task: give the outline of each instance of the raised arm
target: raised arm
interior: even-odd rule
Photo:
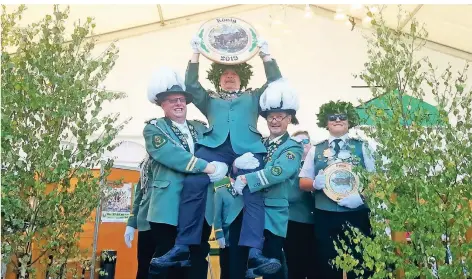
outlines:
[[[186,72],[185,81],[186,90],[192,94],[193,98],[193,103],[206,117],[207,113],[207,107],[210,97],[207,91],[203,88],[198,80],[199,78],[199,58],[200,54],[198,48],[198,44],[200,43],[200,39],[198,37],[194,37],[191,42],[191,46],[193,50],[193,53],[191,59],[188,64]]]
[[[271,82],[275,81],[281,78],[282,78],[282,76],[279,68],[276,61],[271,58],[270,57],[271,60],[263,62],[267,81],[267,84]]]
[[[255,90],[253,96],[258,100],[266,88],[267,88],[268,84],[282,78],[280,70],[275,59],[273,59],[268,50],[268,45],[266,41],[260,38],[259,43],[260,51],[259,55],[263,62],[264,67],[267,81],[263,86]]]

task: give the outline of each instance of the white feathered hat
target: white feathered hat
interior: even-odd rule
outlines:
[[[261,109],[260,115],[266,119],[269,112],[285,112],[292,115],[292,123],[297,124],[299,123],[296,117],[296,112],[299,108],[299,101],[298,96],[294,88],[288,83],[286,79],[281,78],[269,84],[261,96],[259,102]]]
[[[166,67],[161,67],[156,71],[152,73],[151,79],[148,86],[147,93],[148,100],[152,103],[160,105],[166,96],[173,94],[179,93],[185,95],[187,104],[192,102],[192,96],[189,92],[185,91],[185,85],[182,77],[175,71],[170,68]]]

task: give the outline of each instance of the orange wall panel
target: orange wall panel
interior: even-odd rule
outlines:
[[[135,233],[135,237],[132,244],[132,248],[128,248],[125,243],[123,235],[126,227],[126,223],[101,223],[99,227],[97,250],[97,258],[99,257],[102,250],[117,250],[117,261],[115,273],[115,279],[126,279],[135,278],[137,267],[137,232]],[[132,183],[133,187],[132,191],[134,192],[134,187],[139,179],[139,172],[132,170],[117,169],[113,168],[107,179],[109,181],[119,180],[122,179],[123,183]],[[95,226],[95,211],[91,217],[91,222],[84,224],[84,233],[81,235],[80,246],[85,248],[89,248],[89,254],[91,255],[92,251],[94,224]],[[96,278],[98,278],[96,273]]]

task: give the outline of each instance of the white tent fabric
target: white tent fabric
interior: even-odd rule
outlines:
[[[115,40],[120,52],[116,65],[103,84],[109,89],[127,93],[127,98],[103,107],[103,113],[120,112],[121,120],[133,118],[116,139],[143,144],[142,132],[145,120],[163,116],[163,110],[147,101],[146,90],[152,70],[160,66],[166,66],[179,70],[183,75],[192,52],[188,42],[203,23],[218,16],[231,16],[240,18],[252,24],[261,36],[268,40],[270,53],[277,61],[284,77],[288,79],[299,94],[301,107],[297,115],[301,125],[289,126],[289,133],[298,130],[307,130],[314,141],[322,140],[328,135],[327,130],[316,127],[316,114],[323,103],[340,99],[358,104],[358,99],[369,100],[372,96],[368,88],[351,88],[355,85],[364,85],[362,81],[354,78],[352,74],[361,72],[367,57],[367,46],[363,36],[371,32],[360,23],[365,11],[351,9],[350,5],[309,5],[313,13],[312,17],[305,17],[305,5],[127,5],[71,5],[70,25],[75,20],[89,16],[95,17],[99,42],[96,48],[97,55]],[[417,56],[428,56],[440,73],[451,63],[455,72],[463,68],[467,60],[472,61],[472,43],[467,38],[472,38],[471,5],[407,5],[403,8],[413,13],[419,20],[425,23],[431,40]],[[52,12],[52,5],[33,5],[25,12],[23,24],[35,21]],[[256,89],[265,82],[264,70],[258,56],[248,61],[254,68],[254,74],[248,86]],[[357,24],[353,31],[342,21],[334,20],[335,11],[340,9],[355,17]],[[205,88],[213,89],[206,77],[206,71],[212,62],[201,56],[200,63],[200,81]],[[396,23],[396,5],[388,5],[384,15],[393,27]],[[192,105],[188,105],[188,118],[206,121],[205,117]],[[264,119],[259,118],[258,129],[263,134],[269,134]],[[425,101],[434,104],[434,99],[431,94],[426,94]],[[403,18],[401,23],[408,27],[408,18]],[[468,80],[467,88],[472,87],[472,80]],[[472,68],[467,75],[472,77]]]
[[[114,149],[111,152],[106,150],[102,156],[102,160],[113,159],[114,163],[113,167],[117,168],[135,170],[140,170],[139,166],[146,156],[146,152],[145,147],[141,144],[135,141],[119,140],[115,140],[115,143],[119,141],[119,145]],[[61,147],[65,149],[69,149],[73,150],[76,146],[76,142],[61,141]],[[97,162],[97,165],[94,166],[94,169],[100,169],[100,162]]]
[[[70,6],[70,31],[73,25],[72,21],[83,20],[87,17],[93,17],[97,24],[96,35],[107,35],[107,40],[122,39],[131,35],[136,35],[147,26],[149,31],[164,28],[179,26],[219,16],[228,15],[254,10],[269,9],[271,19],[284,21],[284,17],[288,9],[297,9],[302,10],[306,9],[306,5],[226,5],[204,4],[190,5],[168,4],[125,4],[111,5],[107,4],[93,5],[74,4]],[[428,26],[429,38],[432,42],[442,45],[457,51],[458,55],[465,56],[469,55],[469,61],[472,50],[472,43],[467,38],[472,38],[472,23],[470,19],[472,12],[472,5],[428,5],[422,4],[410,5],[402,5],[402,9],[410,14]],[[352,16],[358,21],[362,21],[366,14],[366,6],[358,4],[354,5],[340,4],[314,4],[309,7],[315,15],[333,18],[334,12],[345,15],[340,17]],[[46,14],[52,14],[52,5],[47,4],[29,5],[27,10],[24,14],[24,24],[28,24],[42,18]],[[389,26],[394,27],[398,25],[397,13],[398,9],[397,5],[384,5],[384,14]],[[400,24],[404,29],[408,28],[409,17],[407,16],[401,19]],[[7,10],[10,11],[18,7],[18,5],[7,5]],[[368,5],[375,10],[379,5]],[[263,20],[258,20],[258,25],[264,25]],[[61,4],[61,9],[67,6]]]
[[[127,169],[139,170],[139,165],[145,157],[146,153],[144,146],[138,143],[130,141],[124,141],[111,152],[106,152],[103,157],[106,158],[110,158],[114,159],[114,166],[112,166],[116,168]]]

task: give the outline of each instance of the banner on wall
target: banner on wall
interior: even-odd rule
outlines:
[[[122,187],[116,188],[111,188],[107,191],[105,200],[102,206],[101,222],[105,222],[126,223],[130,215],[131,210],[132,196],[132,188],[133,188],[131,183],[125,183]]]

